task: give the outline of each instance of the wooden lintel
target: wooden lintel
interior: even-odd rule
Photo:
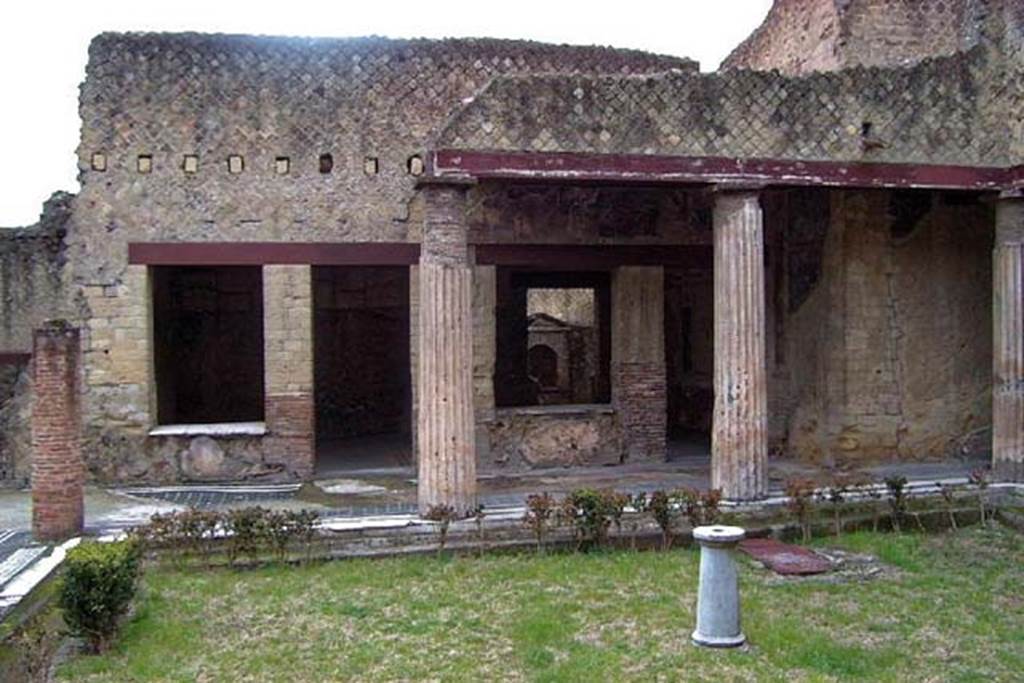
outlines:
[[[329,265],[414,265],[419,260],[419,245],[415,243],[390,242],[333,243],[276,242],[151,242],[128,244],[129,263],[151,265],[269,265],[292,264]]]

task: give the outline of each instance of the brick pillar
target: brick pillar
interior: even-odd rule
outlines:
[[[448,505],[461,515],[469,515],[477,505],[476,461],[474,434],[472,271],[467,248],[466,192],[472,181],[467,178],[429,178],[418,185],[426,203],[419,268],[419,311],[417,409],[418,498],[420,511],[424,514],[432,505]]]
[[[311,267],[307,265],[268,265],[263,268],[264,303],[265,387],[265,416],[267,435],[264,440],[264,457],[270,463],[281,463],[294,478],[308,479],[313,475],[315,456],[315,429],[313,381],[313,312]]]
[[[752,500],[762,498],[767,494],[767,406],[765,352],[765,313],[763,235],[763,219],[757,191],[727,190],[717,193],[714,211],[714,407],[712,442],[712,487],[721,489],[725,498],[731,500]]]
[[[622,430],[626,461],[663,461],[666,456],[667,397],[664,337],[664,274],[662,266],[617,268],[612,281],[612,398]]]
[[[48,541],[62,540],[79,534],[83,531],[84,511],[83,495],[84,467],[81,453],[80,410],[78,383],[80,340],[79,331],[60,321],[55,321],[35,331],[33,341],[32,465],[33,534],[37,539]]]
[[[993,471],[998,478],[1013,481],[1024,481],[1024,194],[1018,191],[1014,193],[1004,193],[997,205],[993,273]]]

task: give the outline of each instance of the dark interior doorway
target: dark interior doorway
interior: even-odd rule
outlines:
[[[318,473],[405,466],[411,463],[411,378],[410,361],[409,270],[404,266],[387,267],[340,266],[314,268],[315,339],[314,343]]]
[[[264,420],[264,368],[262,271],[260,267],[160,267],[152,267],[155,378],[157,390],[157,416],[159,424],[200,424],[260,421]]]
[[[665,346],[666,356],[669,459],[709,454],[713,409],[713,353],[714,297],[712,269],[710,255],[705,267],[665,268]]]

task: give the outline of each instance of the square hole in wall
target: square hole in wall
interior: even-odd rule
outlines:
[[[137,159],[137,169],[139,173],[146,174],[151,173],[153,166],[153,160],[152,155],[139,155]]]
[[[232,155],[228,157],[228,169],[231,174],[239,174],[243,172],[244,168],[244,158],[240,155]]]
[[[407,172],[413,176],[420,176],[424,171],[424,163],[422,157],[418,155],[413,155],[408,158],[407,163]]]
[[[365,175],[376,175],[379,170],[379,165],[377,157],[365,157],[363,166]]]
[[[185,173],[193,174],[198,171],[198,155],[185,155],[183,158],[183,169]]]
[[[107,169],[107,162],[106,155],[102,153],[93,153],[91,160],[91,166],[92,170],[102,172]]]
[[[275,172],[279,175],[287,175],[290,171],[290,158],[285,156],[280,156],[275,158],[275,165],[274,163]]]
[[[334,164],[332,155],[328,153],[320,155],[318,164],[319,172],[322,174],[329,174],[332,172]]]

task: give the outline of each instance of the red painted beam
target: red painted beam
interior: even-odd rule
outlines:
[[[477,244],[475,248],[477,263],[481,265],[514,266],[522,268],[550,270],[604,270],[620,266],[635,265],[650,265],[711,267],[713,255],[711,245],[576,245],[554,244]]]
[[[129,263],[151,265],[254,265],[277,264],[344,265],[411,265],[419,262],[419,245],[415,243],[383,242],[375,243],[311,243],[289,242],[158,242],[154,243],[132,243],[128,245]]]
[[[997,190],[1009,183],[1010,168],[855,162],[807,161],[713,157],[684,157],[644,155],[564,153],[560,152],[497,152],[443,149],[432,153],[433,171],[439,174],[456,172],[469,174],[482,179],[523,179],[569,181],[693,184],[744,183],[784,186],[833,186],[838,187]]]
[[[0,366],[11,365],[20,365],[28,362],[31,358],[31,354],[26,352],[0,352]]]
[[[291,264],[368,266],[381,265],[414,265],[418,263],[419,245],[414,243],[277,243],[255,242],[247,243],[178,242],[174,243],[129,243],[129,262],[133,264],[189,266]],[[476,258],[479,264],[562,270],[583,270],[606,269],[624,265],[704,266],[710,263],[712,249],[706,245],[596,245],[554,244],[475,244]]]

